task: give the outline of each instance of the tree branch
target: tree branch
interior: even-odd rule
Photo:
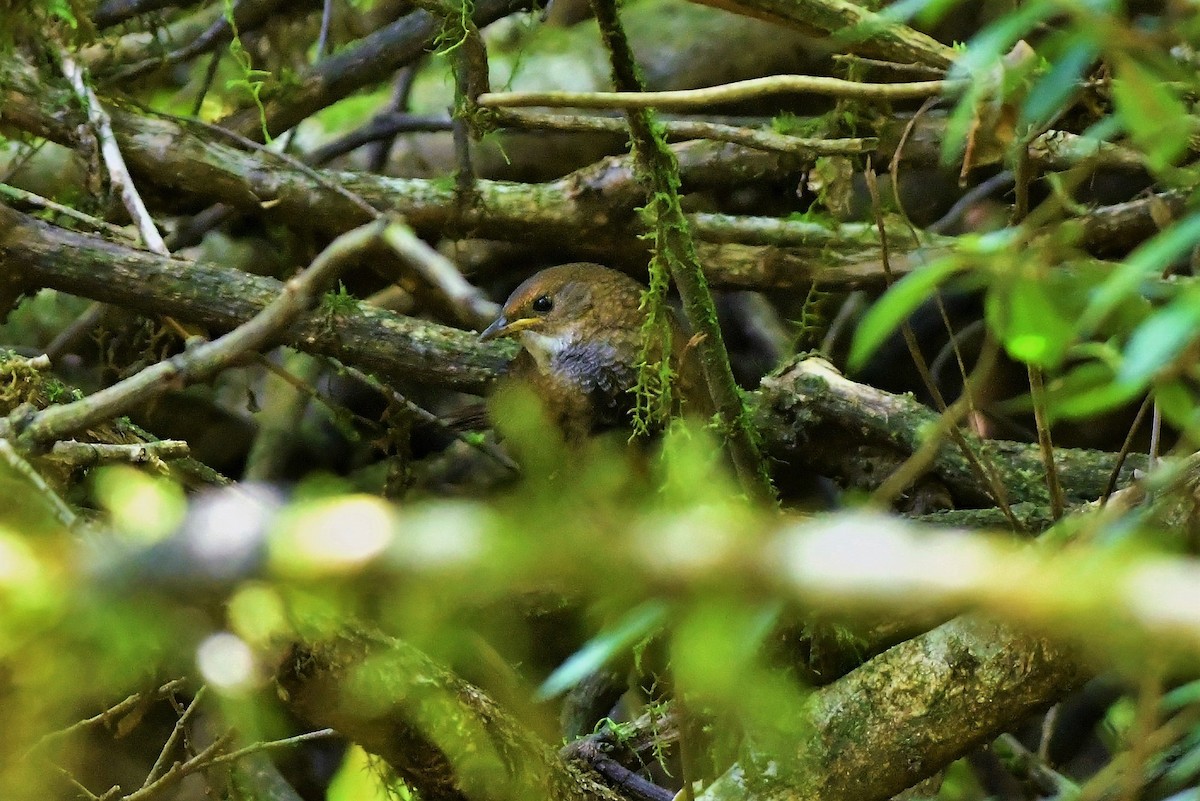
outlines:
[[[852,50],[863,50],[900,62],[913,62],[944,69],[954,61],[955,53],[953,49],[901,23],[890,20],[858,4],[842,0],[702,0],[707,4],[744,14],[783,22],[806,31],[832,34]]]
[[[839,98],[882,101],[923,98],[959,92],[966,86],[966,82],[942,80],[901,83],[871,84],[823,76],[793,75],[775,75],[697,89],[665,91],[569,92],[563,91],[483,93],[479,98],[480,106],[501,108],[538,106],[596,109],[654,109],[684,111],[724,103],[739,102],[776,94],[807,94],[826,95]]]
[[[283,285],[279,281],[213,265],[163,257],[54,226],[0,205],[0,272],[24,275],[35,286],[48,287],[152,314],[167,314],[220,331],[230,331],[253,317],[279,295]],[[360,303],[342,311],[310,313],[275,335],[272,341],[340,359],[399,381],[427,382],[470,391],[480,391],[493,380],[512,353],[503,345],[480,345],[471,333],[398,315]]]
[[[1005,626],[975,617],[962,617],[891,649],[834,683],[815,692],[793,726],[800,734],[795,750],[766,771],[767,765],[756,765],[748,777],[745,766],[737,766],[704,791],[703,801],[883,801],[910,787],[1039,710],[1051,705],[1087,677],[1077,661],[1047,640],[1022,635]]]
[[[354,44],[323,59],[298,76],[299,87],[279,93],[264,104],[267,131],[273,136],[287,130],[315,112],[349,95],[366,85],[386,80],[393,72],[427,53],[442,26],[442,20],[425,11],[415,11],[371,33]],[[474,6],[473,20],[481,27],[510,14],[528,8],[528,0],[479,0]],[[253,139],[262,135],[258,108],[249,108],[228,117],[219,123]]]
[[[866,490],[875,489],[897,463],[921,447],[926,432],[935,429],[940,416],[908,395],[896,395],[848,380],[823,359],[799,359],[763,380],[759,394],[758,418],[761,435],[771,453]],[[1049,502],[1039,446],[986,439],[962,431],[966,445],[995,471],[1013,503],[1033,502],[1043,506]],[[1053,454],[1067,501],[1074,503],[1094,500],[1102,495],[1117,455],[1104,452],[1057,448]],[[937,450],[929,470],[946,484],[961,506],[992,506],[989,489],[957,447],[947,441]],[[1131,481],[1135,469],[1146,469],[1145,456],[1132,456],[1121,472],[1123,482]]]
[[[167,258],[47,223],[0,205],[0,274],[18,275],[32,286],[43,286],[153,314],[166,314],[219,331],[234,329],[263,309],[282,289],[279,281],[205,263]],[[757,400],[757,424],[766,449],[776,456],[864,489],[872,489],[921,442],[921,432],[936,423],[936,413],[907,396],[898,396],[850,381],[819,360],[798,361],[764,380]],[[513,353],[508,345],[478,342],[474,334],[359,304],[336,313],[310,312],[276,337],[278,343],[329,356],[402,383],[415,381],[478,393],[491,384]],[[1047,503],[1039,452],[1034,445],[996,441],[984,443],[964,433],[973,448],[983,448],[998,468],[1013,502]],[[1068,502],[1091,500],[1102,495],[1117,455],[1103,452],[1058,448],[1054,454]],[[986,491],[957,451],[941,449],[931,467],[964,505],[986,503]],[[1119,477],[1126,483],[1135,469],[1145,469],[1145,457],[1131,454]]]
[[[119,416],[135,405],[146,401],[164,392],[174,384],[207,379],[245,353],[262,347],[310,307],[319,292],[323,291],[350,257],[381,237],[387,224],[374,223],[343,235],[330,244],[307,268],[285,283],[276,297],[249,320],[219,339],[192,347],[181,354],[146,368],[124,380],[71,403],[52,406],[17,419],[0,420],[0,437],[14,438],[27,447],[57,440],[104,420]]]
[[[428,801],[463,801],[470,799],[545,799],[549,801],[620,801],[620,797],[578,764],[564,759],[506,713],[478,689],[462,680],[407,643],[379,635],[358,632],[296,647],[279,677],[292,709],[315,724],[333,728],[386,761],[404,781]]]

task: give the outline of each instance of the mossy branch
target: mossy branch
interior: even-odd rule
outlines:
[[[705,4],[727,9],[743,14],[777,20],[814,34],[823,33],[836,37],[840,44],[852,50],[872,53],[901,62],[910,61],[938,68],[946,68],[955,60],[954,50],[929,36],[865,7],[867,3],[856,3],[845,0],[699,0]]]
[[[484,694],[407,643],[381,635],[362,632],[343,634],[296,647],[279,680],[293,709],[314,723],[330,726],[385,760],[423,799],[545,799],[549,801],[621,801],[622,797],[600,783],[586,768],[560,756]]]
[[[774,492],[751,425],[750,416],[735,383],[717,318],[715,305],[700,265],[688,222],[682,211],[679,200],[680,179],[678,165],[651,113],[643,109],[634,109],[626,114],[635,153],[636,169],[651,195],[646,210],[653,220],[655,253],[650,270],[662,270],[664,262],[668,267],[682,298],[686,317],[698,336],[698,353],[717,417],[741,485],[750,498],[773,499]],[[610,54],[615,88],[619,91],[642,91],[644,87],[617,12],[615,0],[593,0],[592,4],[604,42]]]
[[[335,240],[305,269],[284,284],[278,296],[251,319],[217,340],[197,345],[174,357],[155,364],[111,386],[71,403],[49,407],[28,416],[0,420],[0,437],[8,437],[29,448],[61,439],[102,421],[116,417],[179,384],[209,378],[244,354],[266,345],[308,309],[349,258],[380,238],[386,226],[386,221],[378,221],[347,233]]]
[[[13,275],[30,288],[47,287],[150,314],[168,314],[215,331],[230,330],[250,319],[280,294],[281,282],[213,264],[165,257],[47,223],[0,205],[0,275]],[[936,414],[909,396],[895,395],[847,380],[821,360],[807,360],[788,366],[764,381],[758,396],[758,427],[764,442],[773,455],[866,489],[873,489],[888,471],[864,469],[881,450],[901,460],[921,443],[920,433],[936,421]],[[341,312],[308,314],[274,338],[277,344],[289,343],[303,351],[332,356],[383,377],[477,392],[489,385],[513,353],[503,345],[479,342],[472,333],[396,314],[351,300]],[[1036,445],[989,440],[1012,501],[1046,502],[1040,455]],[[1069,503],[1103,495],[1116,454],[1056,447],[1055,458]],[[987,503],[986,494],[957,451],[940,451],[931,468],[961,503]],[[1144,457],[1131,456],[1120,476],[1121,484],[1129,480],[1132,469],[1145,467]],[[975,448],[980,442],[967,435]]]

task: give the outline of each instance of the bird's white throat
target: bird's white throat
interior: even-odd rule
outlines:
[[[574,338],[568,334],[553,336],[530,330],[520,331],[520,340],[522,345],[533,357],[541,373],[548,374],[551,370],[555,356],[560,353],[574,342]]]

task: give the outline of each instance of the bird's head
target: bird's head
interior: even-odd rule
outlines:
[[[622,273],[595,264],[577,263],[543,269],[525,281],[515,289],[504,304],[500,316],[480,334],[480,340],[487,341],[503,337],[518,337],[522,343],[539,361],[575,344],[601,340],[607,341],[627,334],[636,335],[643,318],[639,308],[644,287]]]

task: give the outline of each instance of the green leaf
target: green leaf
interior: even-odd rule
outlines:
[[[1193,680],[1165,693],[1162,698],[1160,705],[1164,712],[1172,713],[1181,711],[1186,707],[1193,704],[1200,704],[1200,680]],[[1200,734],[1200,730],[1195,733]]]
[[[1189,137],[1193,127],[1183,103],[1172,88],[1166,84],[1164,78],[1128,56],[1117,56],[1116,61],[1116,76],[1112,84],[1112,94],[1118,114],[1135,143],[1147,156],[1148,165],[1152,171],[1160,171],[1173,165],[1188,149]]]
[[[989,325],[999,337],[1010,356],[1019,361],[1041,367],[1051,367],[1058,364],[1072,342],[1074,333],[1068,307],[1070,295],[1054,292],[1057,283],[1048,276],[1018,275],[1004,286],[989,292],[985,304]]]
[[[604,666],[615,656],[625,651],[657,628],[665,621],[669,607],[664,601],[652,600],[639,605],[629,612],[614,626],[602,632],[573,654],[548,677],[538,689],[536,696],[539,700],[545,700],[561,694]]]
[[[1200,332],[1200,291],[1194,289],[1180,294],[1175,300],[1143,322],[1134,332],[1125,350],[1123,363],[1117,377],[1118,381],[1142,386],[1157,373],[1176,359]]]
[[[1077,328],[1079,335],[1086,337],[1130,294],[1139,294],[1139,286],[1147,276],[1161,272],[1174,261],[1182,256],[1200,241],[1200,213],[1195,213],[1157,234],[1134,250],[1121,266],[1108,278],[1093,296],[1087,308],[1081,316]]]
[[[1107,363],[1092,361],[1078,366],[1049,385],[1047,396],[1047,411],[1052,420],[1088,418],[1124,405],[1140,395],[1138,388],[1115,381],[1115,372]]]
[[[881,9],[877,13],[881,19],[891,22],[907,23],[916,16],[922,24],[929,25],[937,22],[947,12],[957,4],[956,0],[898,0]]]
[[[1054,4],[1041,0],[1024,4],[1016,10],[1002,16],[975,36],[968,44],[965,54],[952,65],[950,77],[980,77],[977,73],[990,68],[1037,24],[1056,11]]]
[[[1018,127],[1043,127],[1048,123],[1072,94],[1077,90],[1079,80],[1095,59],[1099,48],[1091,39],[1082,39],[1070,45],[1047,74],[1037,81],[1023,106]]]
[[[959,257],[952,255],[936,261],[913,272],[896,283],[867,311],[855,332],[848,360],[849,367],[853,370],[862,366],[871,355],[894,330],[909,317],[920,304],[932,296],[935,290],[951,276],[963,268],[964,264]]]
[[[1154,387],[1154,398],[1163,419],[1169,424],[1185,432],[1196,424],[1197,417],[1196,400],[1191,389],[1179,378],[1159,384]]]

